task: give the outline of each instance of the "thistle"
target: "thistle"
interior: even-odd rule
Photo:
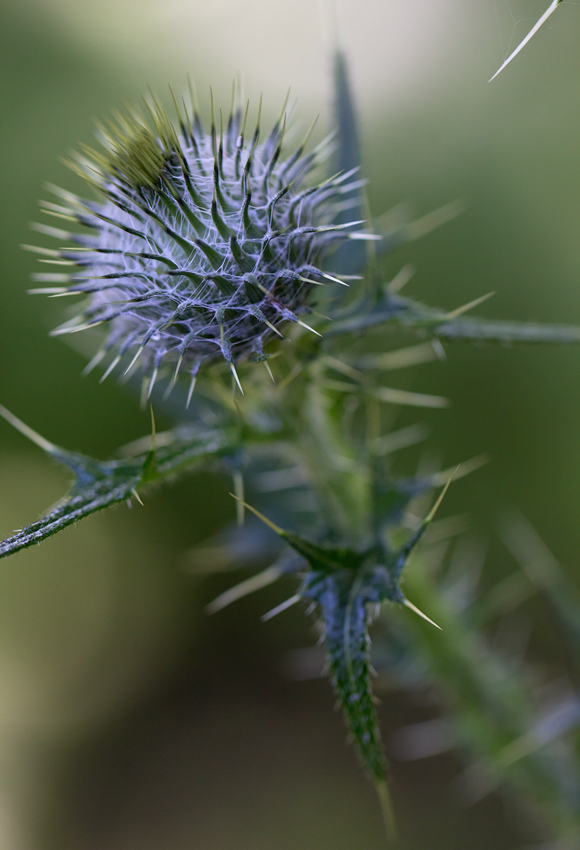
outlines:
[[[248,108],[233,105],[225,129],[212,119],[210,133],[204,130],[192,98],[191,107],[176,104],[180,129],[175,129],[163,107],[153,98],[146,101],[148,118],[134,109],[98,131],[105,151],[88,149],[70,163],[96,190],[101,199],[96,204],[53,186],[49,188],[68,205],[44,204],[44,211],[89,227],[92,233],[83,235],[36,225],[41,232],[73,243],[55,251],[35,248],[53,263],[75,265],[78,271],[34,275],[37,282],[66,284],[32,291],[56,296],[86,294],[90,296],[77,316],[52,332],[56,335],[72,333],[106,324],[109,334],[86,372],[108,357],[104,378],[122,362],[126,372],[140,365],[147,379],[146,395],[150,395],[160,369],[171,374],[170,389],[184,366],[191,379],[189,399],[201,364],[225,359],[239,385],[235,364],[242,359],[265,360],[264,344],[273,336],[283,337],[281,326],[290,321],[309,327],[298,317],[307,312],[312,286],[338,278],[323,271],[323,263],[330,250],[346,240],[367,235],[348,230],[362,222],[335,223],[336,217],[348,204],[348,194],[360,186],[348,172],[317,183],[312,176],[331,150],[330,138],[306,153],[307,138],[286,159],[282,155],[286,119],[283,113],[265,140],[260,143],[260,117],[254,132],[246,136]]]
[[[213,397],[197,399],[196,415],[158,436],[155,431],[106,462],[67,450],[42,437],[0,404],[0,415],[75,476],[67,495],[45,514],[0,543],[0,559],[35,544],[103,508],[137,499],[150,487],[193,469],[219,469],[232,476],[240,525],[244,508],[261,518],[293,552],[280,554],[264,571],[223,592],[209,607],[214,612],[283,576],[297,579],[296,593],[263,616],[266,621],[302,600],[318,612],[332,683],[363,766],[377,789],[388,829],[394,833],[380,729],[373,697],[369,626],[386,603],[391,669],[403,669],[402,682],[419,679],[440,686],[457,717],[458,741],[470,743],[475,758],[497,782],[521,790],[540,810],[555,836],[570,838],[570,848],[579,846],[580,767],[562,748],[536,755],[548,742],[543,721],[535,728],[528,705],[535,698],[524,675],[513,687],[490,661],[472,624],[482,622],[481,607],[465,618],[457,581],[449,583],[451,602],[436,590],[433,576],[409,564],[453,477],[444,473],[399,480],[391,470],[390,453],[423,440],[423,429],[411,426],[392,432],[392,414],[382,415],[381,404],[444,407],[446,399],[385,386],[384,373],[441,357],[441,340],[580,343],[580,328],[483,319],[466,315],[490,296],[485,295],[449,311],[429,307],[401,293],[410,276],[405,268],[389,283],[377,261],[351,244],[334,258],[342,273],[328,274],[326,262],[332,250],[346,241],[378,238],[354,228],[361,221],[344,222],[345,211],[364,207],[360,180],[352,178],[361,160],[344,59],[338,52],[335,59],[336,176],[317,183],[314,175],[332,150],[329,139],[307,153],[307,138],[289,155],[283,154],[285,119],[283,114],[261,144],[259,125],[246,137],[247,113],[234,106],[224,128],[213,119],[206,134],[194,106],[177,105],[178,129],[154,99],[147,101],[148,118],[134,110],[100,131],[104,154],[88,149],[72,163],[100,195],[95,203],[54,188],[67,206],[45,205],[45,211],[90,229],[75,233],[38,225],[40,231],[70,243],[55,250],[32,248],[51,264],[77,267],[74,272],[36,275],[43,283],[60,284],[37,292],[89,296],[78,315],[52,333],[72,333],[104,324],[110,331],[86,371],[104,362],[104,378],[116,369],[143,369],[145,394],[150,395],[159,374],[167,373],[169,391],[182,371],[190,374],[189,402],[201,363],[227,363],[239,385],[236,366],[241,359],[265,360],[265,345],[291,321],[306,326],[300,317],[311,310],[312,288],[327,281],[341,284],[359,273],[356,297],[334,298],[310,345],[288,347],[274,366],[275,393],[264,373],[252,383],[242,406],[225,391],[218,374]],[[577,646],[580,630],[573,592],[550,575],[537,583],[549,595]],[[436,624],[407,598],[407,592],[446,629],[435,637],[390,615],[395,605]],[[384,233],[384,250],[449,217],[448,207],[414,225]],[[444,484],[443,491],[423,520],[409,507],[415,499]],[[272,501],[281,526],[251,506],[255,496],[280,492]],[[417,333],[421,344],[388,351],[390,332]],[[495,605],[528,597],[512,584],[495,597]],[[252,565],[264,559],[261,535],[253,533],[250,547]],[[481,465],[477,459],[462,466],[461,476]],[[564,726],[559,718],[549,733],[559,735]],[[443,533],[443,540],[457,533],[454,524]],[[251,493],[245,503],[244,479]],[[234,562],[244,556],[241,543]]]

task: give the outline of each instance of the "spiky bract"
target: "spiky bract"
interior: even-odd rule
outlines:
[[[36,275],[37,280],[67,285],[34,291],[56,295],[91,293],[80,314],[52,333],[69,333],[106,323],[110,332],[93,364],[109,358],[106,375],[124,359],[123,366],[141,365],[149,377],[150,391],[161,366],[169,366],[175,377],[183,364],[195,376],[201,363],[223,358],[233,366],[241,358],[264,359],[263,343],[274,334],[282,336],[279,325],[305,312],[311,287],[327,279],[321,265],[330,248],[345,239],[364,236],[332,221],[345,204],[343,197],[358,186],[347,173],[313,184],[312,175],[329,150],[328,140],[305,154],[305,141],[287,158],[282,157],[285,117],[278,120],[264,142],[259,142],[259,119],[255,132],[246,138],[246,116],[239,107],[233,107],[225,128],[218,131],[212,118],[211,132],[205,132],[195,109],[178,108],[179,129],[174,128],[162,107],[154,100],[148,100],[148,120],[136,111],[117,117],[117,124],[100,130],[104,153],[86,149],[86,156],[78,156],[72,165],[99,191],[100,199],[96,204],[55,188],[68,206],[45,205],[45,211],[67,217],[92,229],[92,234],[81,235],[39,226],[41,231],[71,242],[75,246],[40,252],[80,267],[77,273]]]

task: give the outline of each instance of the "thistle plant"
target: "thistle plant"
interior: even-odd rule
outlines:
[[[531,741],[533,693],[523,677],[508,688],[497,687],[499,661],[480,645],[453,596],[407,565],[452,483],[481,464],[479,458],[447,471],[401,479],[392,473],[391,453],[424,437],[417,426],[392,432],[384,406],[445,407],[445,398],[386,386],[385,372],[438,358],[444,340],[579,343],[580,327],[489,321],[466,315],[488,296],[447,311],[427,306],[401,294],[408,274],[384,281],[379,253],[396,248],[409,231],[403,226],[390,233],[375,232],[366,214],[357,131],[343,55],[335,56],[335,132],[316,147],[306,139],[289,146],[284,112],[262,141],[260,122],[249,132],[248,111],[236,97],[225,123],[213,115],[206,131],[194,99],[175,103],[175,125],[156,98],[147,99],[145,114],[133,109],[98,131],[104,151],[86,150],[71,163],[88,181],[97,199],[89,201],[55,188],[65,205],[44,204],[45,211],[75,223],[71,231],[38,225],[37,230],[64,243],[55,248],[33,247],[44,261],[68,270],[35,275],[50,297],[81,296],[80,312],[53,332],[56,336],[96,329],[105,332],[85,371],[100,367],[103,379],[114,372],[142,376],[141,398],[176,419],[175,428],[128,447],[119,458],[103,462],[53,445],[1,406],[0,414],[75,475],[71,490],[56,507],[0,544],[0,557],[14,553],[109,505],[140,497],[146,488],[180,472],[216,465],[231,476],[239,523],[249,510],[279,538],[278,556],[263,572],[228,590],[210,606],[214,612],[286,575],[296,575],[296,593],[265,615],[265,620],[304,600],[318,615],[332,683],[361,763],[377,789],[390,835],[395,841],[387,772],[372,687],[370,624],[377,617],[381,628],[376,667],[395,673],[422,665],[420,676],[446,694],[461,689],[451,709],[459,745],[490,772],[496,785],[514,788],[539,808],[551,833],[574,844],[580,837],[580,763],[561,749],[537,754]],[[578,615],[560,578],[542,585],[577,641]],[[419,337],[401,350],[388,347],[389,334],[399,328]],[[263,537],[254,534],[254,557],[262,554]],[[411,504],[421,504],[421,520],[409,512]],[[434,491],[440,491],[431,508],[422,506]],[[259,502],[264,488],[270,493],[267,507]],[[574,722],[560,731],[573,734]]]

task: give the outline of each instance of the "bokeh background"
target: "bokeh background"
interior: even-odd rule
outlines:
[[[87,520],[53,540],[2,563],[0,571],[0,848],[8,850],[230,850],[367,850],[383,847],[380,818],[371,789],[360,774],[326,681],[291,681],[291,652],[314,643],[312,624],[297,610],[262,626],[258,616],[283,597],[276,588],[209,619],[203,606],[236,578],[222,573],[202,580],[189,551],[234,518],[228,481],[204,473],[149,496],[144,508],[120,508]],[[405,204],[419,216],[460,197],[467,203],[464,215],[391,256],[385,275],[412,261],[417,271],[408,291],[432,303],[450,309],[493,289],[497,294],[479,312],[496,317],[580,323],[580,178],[579,141],[580,5],[567,1],[518,59],[491,86],[487,82],[510,48],[549,4],[544,0],[337,0],[339,31],[350,62],[374,214]],[[1,278],[0,291],[0,402],[52,441],[100,457],[149,431],[148,417],[125,387],[80,375],[85,359],[47,332],[59,321],[61,304],[25,294],[36,262],[18,246],[38,239],[28,230],[46,181],[78,189],[76,178],[58,161],[81,141],[91,144],[93,122],[152,86],[165,97],[168,83],[179,90],[191,73],[207,106],[209,84],[227,109],[232,78],[241,72],[247,95],[255,102],[263,92],[266,117],[274,117],[289,86],[297,102],[296,121],[305,127],[320,112],[320,134],[329,124],[328,17],[310,0],[2,0]],[[515,506],[524,512],[574,582],[579,580],[580,437],[580,349],[476,347],[449,345],[447,361],[408,371],[399,386],[452,397],[451,409],[418,417],[432,428],[428,451],[445,467],[485,451],[492,463],[449,493],[445,510],[467,512],[473,531],[489,540],[488,582],[513,568],[494,531],[502,516]],[[452,788],[462,762],[452,755],[410,764],[398,762],[393,754],[395,793],[406,848],[496,850],[521,846],[499,798],[490,797],[468,810],[459,805]],[[4,536],[31,520],[63,494],[68,478],[5,423],[0,423],[0,532]],[[387,750],[397,727],[424,715],[416,696],[392,694],[380,710]],[[548,664],[561,650],[547,625],[536,651]]]

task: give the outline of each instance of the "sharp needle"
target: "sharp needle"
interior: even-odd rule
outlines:
[[[563,0],[553,0],[549,7],[532,28],[526,36],[520,43],[491,78],[490,77],[489,83],[498,76],[500,72],[504,69],[527,44],[533,37],[553,13]]]

